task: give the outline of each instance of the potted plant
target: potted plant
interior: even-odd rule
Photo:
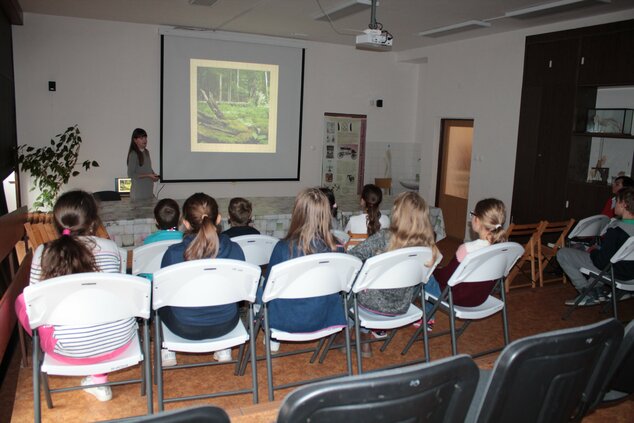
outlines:
[[[27,145],[23,145],[17,148],[18,160],[21,170],[30,173],[34,180],[34,184],[29,191],[39,189],[40,193],[33,204],[34,209],[38,210],[42,208],[52,208],[62,186],[68,182],[70,178],[79,175],[80,171],[74,169],[77,163],[79,151],[82,140],[78,126],[75,125],[66,129],[64,133],[58,134],[50,141],[50,145],[38,148]],[[97,161],[85,160],[81,165],[86,171],[93,167],[100,167]]]

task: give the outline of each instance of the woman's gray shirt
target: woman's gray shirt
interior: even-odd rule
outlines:
[[[128,177],[132,179],[132,181],[130,197],[132,201],[146,199],[154,197],[153,191],[154,183],[151,178],[140,178],[140,174],[146,174],[155,173],[152,169],[151,161],[149,153],[146,148],[143,153],[144,155],[144,162],[142,166],[139,164],[138,155],[134,152],[130,152],[128,158],[128,164],[127,171]]]

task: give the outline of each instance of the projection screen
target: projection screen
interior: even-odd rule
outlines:
[[[261,38],[247,37],[239,40],[183,35],[181,31],[163,30],[161,34],[162,64],[160,173],[162,182],[278,180],[299,180],[304,60],[304,49],[289,40],[277,41],[268,37]]]

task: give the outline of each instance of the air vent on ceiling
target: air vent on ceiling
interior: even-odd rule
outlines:
[[[206,6],[211,6],[218,1],[216,0],[189,0],[189,3],[193,5]]]
[[[432,29],[418,33],[419,36],[423,36],[435,38],[450,35],[456,33],[470,30],[478,28],[486,28],[492,26],[488,22],[476,20],[467,21],[442,27]]]
[[[339,19],[361,12],[370,8],[372,3],[371,0],[344,0],[325,10],[314,16],[313,19],[323,21],[328,21],[329,19],[333,21]],[[377,6],[380,4],[377,0]]]
[[[561,0],[552,2],[543,3],[520,9],[510,11],[505,13],[505,17],[509,17],[523,19],[531,18],[578,9],[599,4],[604,4],[611,3],[611,0]]]

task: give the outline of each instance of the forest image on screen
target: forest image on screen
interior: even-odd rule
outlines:
[[[191,152],[276,153],[278,82],[278,65],[190,59],[190,90]]]

